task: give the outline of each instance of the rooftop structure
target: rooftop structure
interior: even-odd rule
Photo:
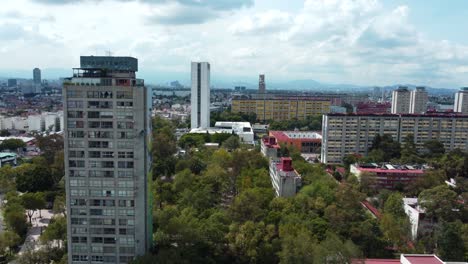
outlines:
[[[320,153],[320,149],[322,140],[322,136],[319,132],[311,131],[270,131],[269,135],[276,138],[278,144],[284,144],[288,146],[292,146],[299,150],[302,153]]]
[[[383,114],[390,113],[391,107],[391,103],[389,102],[361,102],[356,105],[356,113],[359,114]]]
[[[425,254],[401,254],[399,259],[374,259],[356,260],[352,261],[352,264],[362,264],[360,263],[369,264],[389,264],[393,263],[408,264],[441,264],[458,263],[462,264],[467,262],[445,262],[435,255]]]
[[[16,166],[17,164],[17,155],[16,153],[4,152],[0,152],[0,167],[2,167],[7,164],[9,164],[13,166]]]
[[[261,143],[261,152],[264,156],[269,158],[270,159],[278,159],[278,151],[280,148],[280,147],[277,143],[276,138],[272,136],[266,136],[262,138]]]
[[[117,71],[121,71],[138,72],[138,59],[131,57],[122,57],[100,56],[80,56],[80,65],[81,69],[103,69]]]
[[[259,88],[258,90],[260,94],[264,94],[266,91],[265,76],[264,74],[260,74],[259,77]]]

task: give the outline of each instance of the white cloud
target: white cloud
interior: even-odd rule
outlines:
[[[234,34],[239,35],[253,35],[278,32],[284,30],[288,28],[292,25],[292,16],[288,13],[277,10],[269,10],[262,13],[256,14],[252,17],[246,16],[241,19],[230,27],[230,31]]]

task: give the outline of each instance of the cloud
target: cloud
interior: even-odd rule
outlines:
[[[288,28],[292,25],[293,20],[291,15],[285,12],[277,10],[270,10],[265,12],[257,14],[251,17],[248,16],[244,17],[230,27],[231,32],[236,35],[253,35],[266,34],[278,32]]]
[[[190,7],[183,5],[174,3],[169,5],[159,6],[154,7],[150,15],[147,16],[146,20],[149,24],[160,25],[180,25],[197,24],[201,24],[207,21],[218,17],[219,14],[213,10],[208,8],[196,7],[194,6]]]

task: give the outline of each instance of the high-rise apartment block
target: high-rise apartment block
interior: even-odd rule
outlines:
[[[411,93],[408,89],[407,87],[399,87],[399,88],[393,91],[392,92],[392,101],[391,112],[392,114],[405,113],[410,113],[410,101]]]
[[[33,71],[33,83],[36,85],[40,85],[41,83],[41,70],[38,68],[34,68]]]
[[[302,120],[310,116],[326,114],[330,112],[331,106],[331,100],[312,97],[291,96],[273,97],[269,97],[265,96],[264,98],[255,98],[237,97],[232,99],[232,112],[241,113],[255,113],[258,120],[263,121],[272,120],[277,121],[281,121],[295,119]]]
[[[265,76],[264,74],[260,74],[259,77],[259,88],[258,90],[260,94],[264,94],[266,91]]]
[[[424,142],[434,139],[438,140],[443,143],[447,152],[457,148],[468,152],[468,138],[467,134],[468,120],[468,115],[448,114],[428,114],[422,115],[408,114],[394,115],[390,114],[386,115],[359,115],[329,114],[323,116],[322,135],[321,163],[342,163],[343,158],[349,154],[354,154],[367,155],[373,140],[376,135],[389,134],[393,139],[402,143],[408,134],[413,134],[415,143],[418,149],[422,149]]]
[[[145,254],[151,246],[152,238],[152,208],[149,188],[151,161],[150,149],[151,139],[151,91],[144,87],[143,80],[137,79],[135,73],[138,69],[136,58],[124,57],[81,56],[81,68],[74,69],[73,77],[65,79],[63,89],[65,121],[64,140],[67,212],[68,263],[128,263],[136,256]]]
[[[464,113],[462,114],[468,114],[468,87],[463,87],[465,88],[461,88],[455,95],[454,110],[454,112]]]
[[[409,113],[414,114],[419,114],[427,112],[428,94],[425,88],[426,87],[417,87],[416,89],[411,91],[410,94],[410,106]]]
[[[209,128],[210,124],[210,64],[207,62],[192,62],[191,65],[191,126],[192,129],[200,128],[204,129]]]

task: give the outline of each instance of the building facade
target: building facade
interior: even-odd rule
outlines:
[[[200,128],[207,129],[210,125],[210,64],[207,62],[192,62],[191,66],[191,129]]]
[[[265,76],[264,74],[260,74],[259,77],[259,86],[258,90],[260,94],[264,94],[266,91]]]
[[[412,134],[414,137],[414,141],[418,149],[422,149],[425,141],[436,139],[443,143],[447,152],[457,148],[466,151],[468,150],[468,115],[449,114],[434,114],[414,115],[410,114],[400,115],[355,115],[329,114],[323,116],[322,131],[321,163],[342,163],[342,159],[349,154],[355,154],[367,155],[369,149],[372,145],[372,141],[377,134],[389,134],[395,141],[403,142],[406,136]]]
[[[410,113],[410,101],[411,93],[408,89],[407,87],[399,87],[399,88],[393,91],[392,92],[392,98],[391,113],[393,114],[406,113]]]
[[[425,88],[426,87],[417,87],[416,89],[411,91],[410,94],[410,106],[409,113],[416,114],[421,114],[427,112],[428,94]]]
[[[454,108],[454,112],[462,113],[464,114],[468,114],[468,87],[463,87],[465,88],[461,88],[455,95]]]
[[[256,114],[257,120],[262,121],[266,121],[270,120],[277,121],[282,121],[294,119],[302,120],[307,118],[309,116],[313,116],[325,114],[330,112],[331,102],[330,100],[307,97],[293,96],[281,96],[283,97],[259,98],[244,98],[240,97],[232,99],[232,112]]]
[[[64,81],[63,91],[65,119],[64,134],[65,144],[65,165],[67,212],[68,263],[128,263],[136,256],[145,254],[151,246],[152,238],[152,208],[149,188],[151,160],[150,150],[151,138],[151,94],[141,79],[136,79],[137,59],[129,57],[108,57],[90,56],[81,58],[81,68],[74,70],[74,75]]]
[[[270,162],[270,176],[273,187],[277,196],[280,197],[290,197],[295,196],[302,184],[301,177],[292,167],[292,161],[290,157],[284,157],[279,159],[272,159]]]
[[[389,189],[390,190],[394,190],[407,185],[418,180],[420,177],[424,176],[425,171],[422,166],[416,167],[408,165],[382,164],[384,165],[372,164],[352,164],[350,167],[350,172],[356,176],[359,181],[361,181],[363,175],[367,175],[371,187],[380,189],[381,188]]]
[[[41,70],[38,68],[34,68],[33,71],[33,83],[36,85],[40,85],[42,80],[41,79]]]
[[[294,147],[302,153],[320,153],[322,138],[321,134],[317,132],[309,131],[270,131],[269,134],[272,138],[273,136],[279,144],[284,144],[287,146]]]

